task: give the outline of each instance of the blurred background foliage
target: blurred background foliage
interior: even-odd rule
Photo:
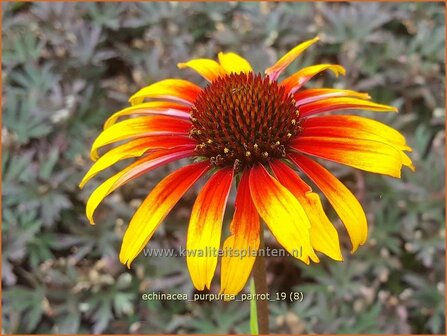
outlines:
[[[84,215],[85,201],[99,179],[80,192],[77,185],[90,164],[87,151],[109,114],[126,106],[128,97],[142,86],[167,77],[179,77],[201,82],[195,73],[177,70],[176,63],[195,57],[215,57],[219,50],[239,52],[250,60],[257,71],[261,71],[299,42],[319,34],[322,40],[289,67],[288,73],[315,62],[336,62],[348,70],[347,77],[335,79],[329,75],[320,76],[312,82],[313,86],[329,85],[369,92],[376,101],[399,106],[400,114],[363,114],[388,123],[403,132],[414,150],[411,155],[417,168],[416,173],[405,171],[401,180],[367,174],[335,165],[328,165],[357,195],[363,204],[370,223],[369,241],[354,255],[349,255],[349,241],[342,240],[345,261],[339,264],[324,257],[320,264],[309,267],[291,258],[268,258],[268,284],[271,292],[304,291],[304,302],[271,302],[271,331],[280,333],[445,333],[445,267],[445,28],[444,5],[440,3],[37,3],[3,3],[2,105],[2,233],[3,333],[248,333],[249,302],[220,302],[142,301],[141,294],[147,292],[194,293],[184,260],[179,258],[139,258],[130,271],[119,263],[117,256],[123,232],[136,206],[160,178],[174,167],[160,169],[114,193],[97,212],[97,226],[90,226]],[[185,229],[198,186],[179,203],[148,245],[153,248],[178,248],[185,245]],[[217,273],[211,291],[219,292],[219,278]],[[268,246],[278,247],[270,235],[266,237]]]

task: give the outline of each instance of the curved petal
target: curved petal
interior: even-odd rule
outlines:
[[[315,184],[321,190],[333,207],[344,224],[350,237],[352,244],[352,248],[351,252],[355,252],[359,246],[364,244],[366,240],[368,230],[366,217],[362,207],[356,198],[343,183],[342,183],[332,174],[318,163],[302,155],[293,152],[289,157]]]
[[[279,76],[285,68],[289,65],[306,49],[319,40],[319,36],[314,38],[306,41],[298,45],[288,52],[282,57],[272,66],[265,70],[265,74],[269,76],[272,81],[277,80]]]
[[[382,142],[360,139],[331,137],[315,136],[297,136],[290,147],[300,152],[308,154],[367,171],[387,175],[394,177],[400,177],[402,166],[402,159],[401,152],[388,144]]]
[[[203,290],[205,287],[209,289],[217,265],[218,249],[219,249],[224,213],[233,178],[233,168],[225,168],[217,171],[209,180],[200,192],[193,207],[188,228],[186,248],[188,252],[186,258],[187,264],[192,281],[196,289]]]
[[[183,149],[191,149],[195,148],[196,142],[191,138],[184,136],[174,136],[171,135],[167,136],[152,136],[134,140],[114,148],[109,151],[99,158],[92,166],[86,174],[79,185],[81,189],[88,181],[100,172],[121,160],[140,156],[151,150],[160,149],[168,149],[181,147]]]
[[[119,257],[121,262],[129,267],[133,261],[145,246],[152,236],[158,226],[186,192],[209,168],[208,162],[201,162],[186,166],[175,171],[163,179],[150,193],[137,210],[132,219],[124,235]]]
[[[135,162],[123,170],[108,179],[95,189],[87,201],[86,210],[86,214],[91,224],[94,224],[93,215],[97,207],[102,201],[106,197],[115,190],[129,181],[149,171],[173,161],[192,156],[195,151],[190,149],[186,150],[172,149],[170,150],[162,150],[151,153],[139,160]]]
[[[298,90],[307,82],[312,78],[323,71],[330,70],[337,76],[340,74],[344,75],[346,71],[342,66],[333,64],[319,64],[303,68],[294,74],[283,80],[280,84],[285,87],[287,92],[291,94],[295,93]]]
[[[154,114],[171,116],[176,117],[181,119],[185,119],[189,120],[190,116],[189,112],[190,108],[184,105],[172,102],[160,101],[151,101],[153,102],[144,103],[129,107],[119,111],[115,113],[110,117],[107,120],[104,125],[104,130],[116,123],[119,117],[135,114],[149,115]]]
[[[324,99],[310,103],[300,106],[299,111],[301,117],[305,117],[313,115],[319,113],[335,111],[347,109],[357,109],[374,111],[379,112],[397,112],[397,108],[390,106],[376,103],[355,98],[341,97],[337,98],[332,98]]]
[[[188,81],[180,79],[166,79],[148,86],[140,90],[130,97],[129,102],[134,105],[143,103],[144,99],[147,98],[168,99],[189,105],[191,106],[202,89],[198,86]]]
[[[340,248],[338,234],[335,228],[330,221],[324,211],[319,196],[312,192],[311,188],[301,179],[295,171],[279,160],[271,161],[271,167],[275,175],[281,184],[289,190],[297,199],[299,203],[303,206],[304,210],[308,216],[311,225],[310,236],[312,245],[314,249],[323,253],[335,260],[342,261],[343,259]]]
[[[411,149],[406,143],[405,137],[399,132],[393,128],[375,120],[359,116],[351,115],[330,115],[326,116],[316,117],[305,119],[302,123],[302,133],[299,135],[308,136],[330,136],[337,137],[360,138],[370,140],[381,141],[389,144],[401,150],[406,150],[411,151]]]
[[[320,88],[318,89],[308,89],[299,91],[294,94],[294,97],[296,102],[296,106],[300,107],[299,106],[316,101],[328,98],[341,97],[352,97],[367,100],[371,98],[368,94],[350,90],[346,90],[327,88]]]
[[[138,138],[156,135],[171,135],[175,134],[180,135],[188,135],[188,133],[191,128],[191,123],[185,120],[181,120],[177,118],[165,116],[148,116],[129,119],[115,124],[100,133],[93,143],[90,155],[92,160],[95,161],[99,158],[98,151],[99,148],[112,143],[132,138]]]
[[[250,64],[247,60],[240,56],[235,53],[230,52],[226,53],[220,52],[218,55],[219,62],[226,72],[227,74],[236,73],[246,73],[253,72],[252,68]]]
[[[310,241],[310,224],[307,216],[302,206],[288,189],[281,185],[276,179],[272,177],[262,165],[256,165],[251,168],[249,180],[250,193],[254,204],[261,218],[265,221],[272,233],[281,245],[293,256],[309,265],[309,256],[313,260],[318,260]]]
[[[403,151],[410,151],[412,150],[406,143],[404,136],[396,130],[380,122],[370,119],[358,116],[340,115],[334,115],[332,116],[316,117],[303,120],[302,126],[303,128],[299,136],[308,137],[333,137],[359,139],[377,141],[390,145],[399,151],[403,165],[409,167],[413,172],[415,168],[411,160]]]
[[[258,250],[260,242],[260,223],[259,216],[251,198],[249,187],[249,171],[245,170],[242,175],[238,188],[235,203],[235,210],[230,227],[231,234],[225,241],[223,247],[224,254],[222,258],[221,279],[221,293],[236,295],[243,289],[251,272],[254,263],[256,258],[256,251]]]
[[[211,82],[220,77],[226,75],[225,69],[217,62],[213,60],[209,59],[194,59],[184,63],[178,63],[177,65],[181,70],[188,67],[194,70],[207,80]]]

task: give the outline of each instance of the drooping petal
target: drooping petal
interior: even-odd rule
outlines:
[[[151,150],[176,148],[180,147],[183,149],[193,149],[197,143],[194,140],[185,136],[167,135],[169,136],[152,136],[134,140],[114,148],[107,152],[96,161],[85,175],[79,186],[81,188],[92,178],[100,172],[121,160],[140,156]]]
[[[310,222],[302,206],[288,189],[279,183],[276,179],[272,177],[262,165],[256,165],[251,168],[249,180],[250,191],[253,202],[260,216],[266,223],[272,233],[281,245],[293,256],[309,265],[309,256],[313,260],[318,260],[310,241]]]
[[[221,293],[236,295],[243,289],[251,272],[254,263],[256,258],[256,253],[259,247],[260,241],[260,223],[259,216],[251,198],[249,187],[249,171],[245,170],[242,175],[238,188],[235,204],[235,210],[230,227],[231,234],[225,241],[223,247],[224,254],[222,258],[221,279]]]
[[[158,226],[186,192],[209,168],[208,162],[200,162],[178,169],[163,179],[160,183],[156,185],[137,210],[132,219],[124,235],[119,257],[121,262],[129,267],[132,262],[145,246],[152,236]]]
[[[220,77],[224,76],[226,73],[225,69],[217,62],[213,60],[209,59],[194,59],[184,63],[178,63],[177,65],[181,70],[188,67],[194,70],[207,80],[211,82]]]
[[[309,206],[308,209],[311,213],[309,216],[312,222],[311,231],[311,239],[312,245],[316,250],[321,252],[333,259],[337,261],[343,261],[343,257],[341,253],[337,231],[325,213],[319,195],[313,192],[306,194]]]
[[[397,112],[397,109],[395,107],[376,103],[355,98],[341,97],[332,98],[324,99],[310,103],[300,106],[299,111],[301,117],[305,117],[320,113],[327,112],[349,109],[354,109],[367,110],[379,112]]]
[[[319,40],[319,38],[317,37],[310,40],[304,42],[295,47],[278,60],[274,65],[265,70],[265,74],[269,76],[272,81],[276,81],[284,69],[289,65],[306,49]]]
[[[333,64],[318,64],[301,69],[294,74],[285,79],[280,84],[285,87],[287,92],[293,94],[298,90],[307,82],[312,78],[323,71],[328,70],[332,71],[337,77],[340,74],[344,75],[346,71],[342,66]]]
[[[168,99],[189,105],[192,105],[197,96],[202,90],[200,87],[188,81],[180,79],[166,79],[150,85],[140,90],[130,97],[129,102],[133,105],[140,104],[147,98]]]
[[[195,150],[189,149],[184,150],[178,149],[171,149],[169,150],[161,150],[151,153],[144,157],[138,160],[121,171],[108,179],[95,189],[89,198],[86,207],[86,214],[91,224],[94,224],[93,215],[97,207],[102,201],[106,197],[115,190],[129,181],[149,171],[173,161],[192,156]]]
[[[216,172],[209,180],[200,192],[193,207],[188,228],[186,248],[188,252],[186,258],[187,264],[192,281],[196,289],[203,290],[205,287],[209,289],[216,268],[222,228],[222,223],[225,209],[233,178],[233,168],[223,168]]]
[[[304,209],[309,219],[311,226],[310,236],[312,245],[314,249],[323,253],[335,260],[339,261],[343,260],[340,248],[338,234],[335,228],[330,221],[324,211],[318,194],[312,192],[311,188],[298,176],[298,174],[285,164],[278,160],[271,162],[271,167],[275,175],[281,184],[289,190],[297,199]]]
[[[172,102],[162,101],[151,101],[153,102],[144,103],[129,107],[119,111],[115,113],[110,117],[107,120],[104,125],[104,129],[106,129],[116,123],[119,117],[135,114],[144,115],[149,115],[154,114],[171,116],[183,119],[190,120],[190,114],[187,112],[191,109],[184,105]]]
[[[248,73],[253,71],[251,65],[247,60],[235,53],[230,52],[226,53],[220,52],[218,55],[219,62],[226,72],[227,74],[236,73]]]
[[[139,138],[148,136],[163,135],[187,135],[191,127],[191,123],[188,121],[166,116],[148,116],[135,118],[122,121],[111,126],[100,133],[93,143],[90,155],[92,160],[95,161],[99,158],[98,151],[99,148],[112,143],[132,138]]]
[[[321,190],[333,207],[344,224],[350,237],[352,244],[352,248],[351,252],[355,252],[360,245],[363,245],[366,240],[368,230],[366,216],[362,207],[354,195],[350,192],[348,188],[326,169],[316,162],[302,155],[293,152],[289,157],[315,184]]]
[[[394,177],[400,177],[402,166],[402,159],[401,152],[393,147],[385,143],[376,141],[349,138],[310,136],[297,136],[295,140],[291,143],[291,148],[300,152],[308,154],[367,171],[387,175]]]
[[[301,90],[295,93],[294,96],[296,102],[296,106],[300,107],[299,106],[316,101],[328,98],[341,97],[352,97],[367,100],[371,98],[368,94],[350,90],[346,90],[329,88],[318,88],[316,89],[311,89]]]

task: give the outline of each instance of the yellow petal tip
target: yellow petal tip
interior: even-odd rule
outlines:
[[[335,253],[335,255],[331,255],[330,258],[334,260],[339,262],[343,262],[344,261],[343,254],[342,256],[341,251],[337,251],[339,252]]]
[[[119,259],[122,264],[128,268],[126,269],[130,269],[131,262],[127,256],[127,255],[124,254],[122,250],[119,256]]]
[[[343,67],[339,65],[338,65],[332,69],[335,74],[337,78],[340,74],[344,76],[346,75],[346,69]]]
[[[310,265],[310,258],[308,257],[300,257],[302,258],[298,258],[307,265]]]
[[[135,97],[135,95],[131,97],[130,97],[128,101],[132,106],[143,103],[144,99],[143,97]]]
[[[359,245],[357,245],[354,246],[354,244],[351,250],[350,253],[353,254],[358,250],[358,247],[362,244],[358,244]]]
[[[92,150],[90,153],[90,159],[95,162],[96,161],[98,160],[99,156],[98,152],[96,150]]]
[[[93,218],[93,214],[91,214],[91,213],[87,211],[86,216],[89,221],[89,222],[91,225],[95,225],[95,222]]]

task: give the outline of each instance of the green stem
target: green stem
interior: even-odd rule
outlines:
[[[269,334],[269,321],[268,302],[267,298],[268,292],[266,277],[266,270],[265,257],[263,254],[257,256],[254,264],[253,271],[253,277],[255,289],[255,293],[259,295],[258,296],[256,301],[258,328],[260,334]],[[259,250],[263,253],[265,248],[262,229],[261,229]],[[263,295],[263,299],[260,299],[259,294]]]
[[[258,322],[257,311],[256,300],[252,298],[250,302],[250,334],[253,335],[259,335]],[[254,280],[255,279],[251,278],[250,283],[250,293],[254,298],[256,294],[255,286],[254,281]]]

